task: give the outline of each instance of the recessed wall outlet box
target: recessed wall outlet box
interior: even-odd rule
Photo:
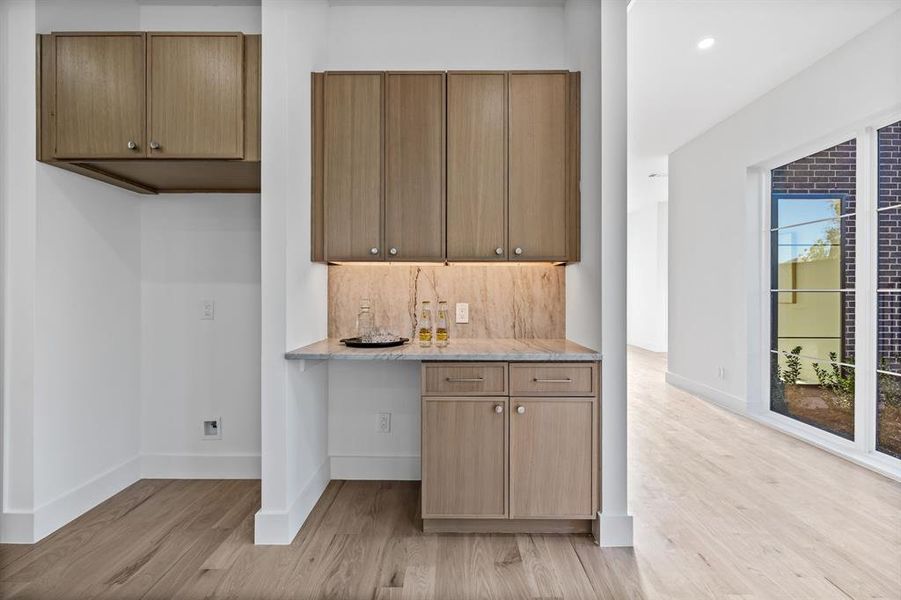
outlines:
[[[458,324],[462,324],[469,323],[469,303],[456,303],[456,307],[455,316],[456,314],[455,322]]]
[[[390,433],[391,413],[378,413],[377,428],[378,433]]]
[[[222,438],[221,427],[221,418],[216,418],[203,420],[202,439],[207,440],[218,440]]]
[[[212,300],[203,300],[201,308],[201,320],[214,320],[215,316],[215,302]]]

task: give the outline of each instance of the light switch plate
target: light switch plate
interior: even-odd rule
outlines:
[[[456,324],[464,324],[469,323],[469,303],[456,303],[455,320]]]
[[[215,320],[215,302],[212,300],[203,300],[201,308],[201,320]]]

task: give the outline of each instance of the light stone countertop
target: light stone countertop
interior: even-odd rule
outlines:
[[[422,361],[594,361],[601,360],[601,353],[564,339],[452,339],[448,347],[442,348],[433,347],[423,348],[414,340],[398,347],[366,349],[345,347],[338,339],[328,338],[286,353],[285,358],[291,360],[399,360]]]

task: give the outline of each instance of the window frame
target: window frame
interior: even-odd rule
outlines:
[[[755,319],[753,312],[749,313],[752,322],[758,318],[757,335],[752,337],[749,358],[749,372],[758,376],[749,378],[748,412],[753,418],[793,436],[901,481],[901,460],[876,449],[877,418],[878,260],[878,130],[901,119],[901,106],[749,168],[749,183],[757,192],[748,195],[758,206],[757,256],[759,279],[753,286],[760,301],[760,310]],[[856,142],[855,265],[855,404],[853,441],[771,410],[771,363],[773,327],[770,298],[772,286],[772,222],[773,198],[793,195],[772,193],[771,171],[778,167],[852,139]],[[804,197],[817,194],[799,194]]]

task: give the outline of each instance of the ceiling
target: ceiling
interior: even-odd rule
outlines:
[[[631,0],[628,18],[628,72],[630,160],[635,164],[646,164],[648,159],[665,156],[845,43],[901,7],[901,0]],[[710,50],[698,50],[697,42],[706,37],[714,37],[717,41]]]

